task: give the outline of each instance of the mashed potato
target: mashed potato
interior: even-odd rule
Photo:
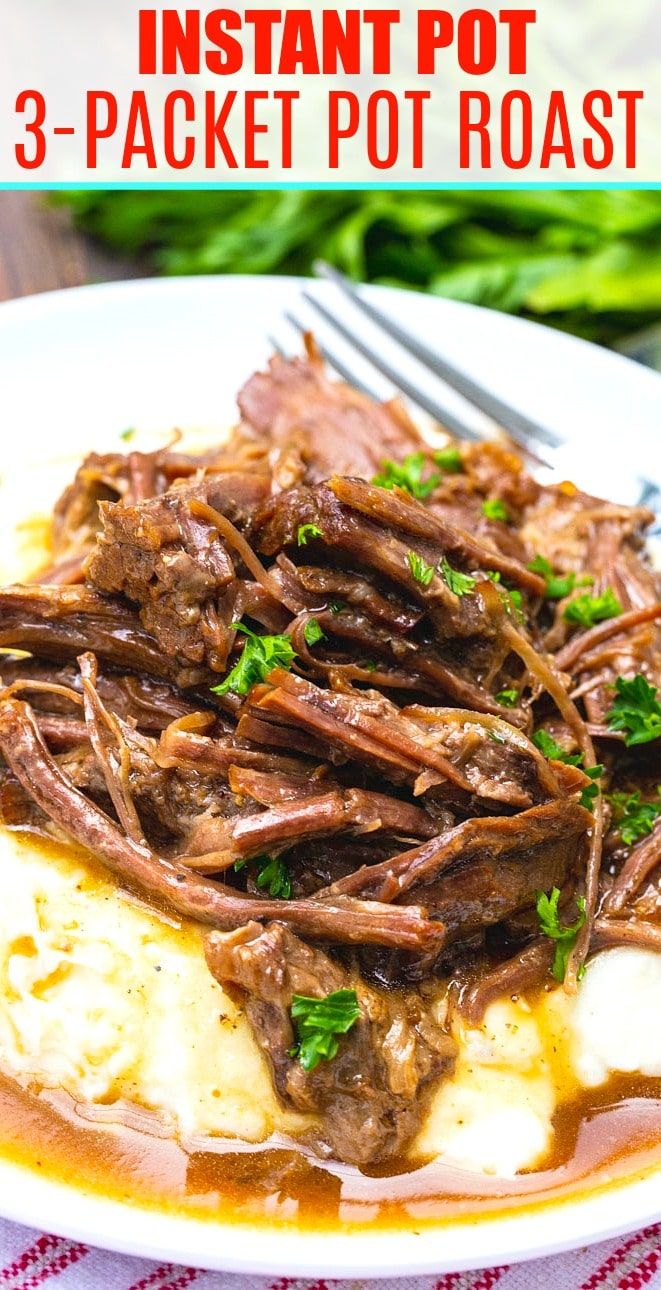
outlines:
[[[188,1138],[218,1134],[257,1142],[277,1131],[298,1134],[308,1125],[304,1118],[284,1111],[277,1102],[269,1073],[243,1013],[208,973],[198,933],[160,918],[126,896],[92,863],[0,831],[0,862],[11,899],[0,906],[0,1068],[28,1089],[63,1089],[79,1102],[108,1106],[129,1101],[158,1115],[163,1130]],[[457,1028],[460,1056],[454,1078],[441,1084],[414,1150],[488,1173],[511,1174],[541,1162],[552,1142],[551,1119],[559,1093],[546,1052],[544,1018],[521,1002],[502,1001],[490,1007],[482,1029]]]
[[[661,1077],[661,1042],[656,1020],[661,1014],[661,954],[634,948],[615,948],[599,954],[589,966],[572,1015],[575,1066],[580,1080],[586,1087],[604,1083],[611,1072],[635,1072],[654,1077]]]
[[[208,973],[199,938],[193,931],[176,929],[128,899],[78,860],[52,856],[3,832],[0,836],[0,864],[11,899],[0,906],[0,1066],[27,1088],[62,1088],[77,1100],[92,1103],[134,1102],[161,1115],[163,1127],[184,1135],[219,1134],[260,1141],[275,1130],[300,1131],[306,1121],[283,1111],[276,1101],[268,1071],[243,1014]]]
[[[551,1144],[551,1119],[556,1103],[555,1089],[539,1025],[526,1003],[502,1000],[488,1008],[482,1028],[469,1029],[459,1025],[456,1032],[460,1053],[454,1077],[439,1087],[417,1145],[424,1154],[441,1155],[449,1163],[491,1174],[508,1176],[535,1165],[546,1155]]]

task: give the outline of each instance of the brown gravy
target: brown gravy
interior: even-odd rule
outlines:
[[[516,1179],[489,1178],[433,1163],[402,1164],[368,1174],[352,1167],[318,1161],[287,1140],[266,1142],[262,1147],[217,1139],[183,1145],[130,1126],[130,1112],[108,1107],[87,1112],[67,1098],[24,1093],[12,1082],[0,1078],[0,1156],[77,1188],[151,1208],[208,1219],[240,1222],[271,1221],[302,1228],[401,1227],[480,1217],[533,1207],[645,1174],[661,1163],[661,1081],[617,1077],[556,1112],[554,1152],[543,1170],[519,1175]]]
[[[184,1143],[163,1135],[163,1129],[146,1130],[151,1117],[124,1104],[83,1106],[64,1093],[30,1094],[0,1074],[0,1158],[73,1187],[149,1209],[209,1219],[249,1223],[257,1221],[304,1229],[371,1228],[405,1228],[495,1216],[554,1202],[643,1175],[661,1166],[661,1079],[616,1074],[596,1089],[587,1089],[559,1105],[553,1119],[553,1148],[542,1168],[507,1179],[461,1170],[438,1162],[402,1160],[367,1172],[341,1163],[321,1161],[292,1139],[271,1139],[257,1146],[234,1139],[207,1138]],[[91,884],[108,878],[102,865],[82,849],[30,836],[25,843],[53,860],[71,858],[85,861]]]

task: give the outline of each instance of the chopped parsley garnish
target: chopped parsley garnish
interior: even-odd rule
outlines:
[[[531,562],[527,566],[529,570],[534,572],[545,578],[551,578],[553,575],[553,570],[550,561],[538,553]]]
[[[247,695],[254,685],[263,681],[274,668],[281,667],[289,670],[296,656],[289,637],[285,635],[275,635],[259,636],[243,624],[234,622],[232,628],[243,633],[247,638],[240,656],[236,664],[221,683],[210,688],[214,694],[223,695],[230,692],[240,695]]]
[[[579,798],[579,804],[588,811],[593,811],[595,801],[599,794],[600,790],[599,785],[594,782],[585,787],[582,791]],[[604,769],[604,765],[598,764],[593,767],[588,768],[582,767],[583,771],[591,780],[595,781],[602,776]]]
[[[643,674],[639,673],[632,679],[620,677],[615,682],[615,698],[612,707],[606,715],[607,724],[612,731],[618,730],[626,732],[624,741],[627,747],[644,744],[661,737],[661,705],[657,698],[657,689],[648,683]]]
[[[567,753],[545,730],[541,729],[533,733],[533,742],[547,759],[559,761],[567,765],[583,769],[588,778],[595,781],[600,778],[605,767],[601,764],[588,768],[583,767],[583,754],[579,752],[574,754]],[[599,785],[594,782],[585,787],[582,791],[579,800],[579,804],[588,810],[593,811],[594,802],[599,792]]]
[[[552,566],[548,560],[539,553],[527,566],[529,570],[534,572],[545,578],[553,576]]]
[[[594,582],[594,578],[588,574],[579,576],[572,572],[564,576],[553,575],[547,584],[545,595],[549,599],[561,599],[567,597],[576,588],[588,586],[592,586]]]
[[[496,700],[501,706],[508,707],[515,707],[519,699],[519,691],[512,688],[510,689],[504,689],[495,695]]]
[[[121,432],[119,436],[120,439],[125,442],[129,442],[134,437],[136,433],[136,429],[133,427],[128,427]]]
[[[545,757],[551,760],[556,760],[571,766],[580,766],[583,760],[583,753],[569,754],[545,729],[539,729],[532,735],[532,741]]]
[[[297,1042],[289,1055],[296,1056],[305,1071],[313,1071],[322,1060],[329,1061],[335,1057],[339,1049],[339,1037],[348,1033],[360,1017],[360,1009],[355,990],[344,989],[333,992],[321,999],[295,994],[292,999],[291,1016],[295,1026]]]
[[[558,910],[560,890],[554,886],[550,897],[541,891],[537,897],[536,908],[540,923],[541,932],[556,942],[555,956],[551,970],[553,977],[559,982],[563,982],[566,974],[568,960],[580,932],[586,921],[586,903],[584,897],[579,897],[576,902],[580,913],[573,925],[565,926],[560,922]]]
[[[400,463],[387,459],[381,461],[381,471],[374,476],[372,480],[373,484],[390,490],[396,487],[403,489],[419,500],[429,496],[437,486],[441,478],[438,473],[433,473],[423,480],[423,474],[427,461],[425,454],[421,452],[410,454]]]
[[[307,545],[307,542],[312,539],[324,538],[323,531],[316,525],[312,523],[308,523],[299,526],[297,532],[297,543],[299,547]]]
[[[462,471],[463,467],[463,462],[461,454],[458,448],[454,447],[450,447],[434,452],[433,457],[436,464],[444,471],[448,473],[458,473]]]
[[[333,615],[337,615],[343,612],[343,610],[347,607],[345,602],[339,599],[329,600],[328,607]]]
[[[288,900],[292,895],[292,887],[290,875],[285,862],[281,857],[270,857],[267,855],[254,858],[258,868],[256,879],[256,884],[259,889],[266,889],[272,897]],[[239,872],[245,868],[250,861],[244,859],[240,859],[235,862],[233,867],[235,872]]]
[[[613,817],[617,831],[625,845],[630,846],[643,837],[652,832],[656,821],[661,815],[661,785],[657,785],[658,801],[642,801],[641,790],[632,793],[616,792],[608,795],[608,800],[613,807]]]
[[[308,646],[312,646],[320,640],[325,639],[325,635],[316,617],[311,617],[306,622],[304,628],[304,637]]]
[[[440,570],[448,586],[453,593],[459,597],[472,592],[476,584],[476,579],[459,571],[452,568],[448,562],[446,557],[443,557],[440,566]]]
[[[364,670],[371,672],[375,672],[377,669],[377,665],[375,661],[370,659],[362,661],[359,665]]]
[[[266,889],[271,897],[287,900],[291,899],[292,893],[292,886],[290,874],[285,861],[280,857],[270,857],[266,856],[259,859],[259,869],[256,879],[256,884],[259,889]]]
[[[481,509],[484,516],[489,519],[507,522],[510,517],[508,509],[505,503],[500,498],[488,498],[483,501]]]
[[[555,574],[550,563],[545,557],[538,555],[528,566],[530,571],[537,573],[545,579],[546,585],[544,594],[547,599],[565,599],[575,588],[592,585],[595,580],[589,575],[579,576],[572,572],[566,575],[559,575]]]
[[[501,572],[492,570],[486,570],[485,575],[493,584],[497,586],[504,608],[509,615],[519,621],[523,621],[523,604],[521,591],[517,589],[509,589],[502,585]]]
[[[413,551],[408,551],[406,558],[413,577],[415,581],[425,586],[430,584],[434,576],[434,567],[426,562],[420,555]]]
[[[508,598],[510,609],[506,600],[505,604],[506,609],[513,617],[523,620],[522,593],[517,589],[504,589],[504,595]]]
[[[622,606],[609,585],[601,595],[594,596],[584,594],[570,601],[564,610],[564,617],[567,621],[578,624],[587,629],[598,623],[615,617],[622,613]]]

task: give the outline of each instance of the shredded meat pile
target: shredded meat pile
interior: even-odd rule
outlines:
[[[399,404],[379,405],[327,376],[312,344],[300,360],[275,359],[240,392],[240,422],[226,444],[196,459],[174,451],[89,456],[54,509],[52,564],[36,583],[1,589],[0,814],[7,827],[76,839],[145,899],[205,926],[207,962],[215,978],[240,997],[282,1103],[310,1115],[310,1137],[318,1152],[364,1166],[402,1156],[414,1138],[434,1086],[454,1069],[454,1012],[478,1025],[490,1000],[555,980],[576,990],[587,955],[608,944],[660,945],[661,812],[654,796],[661,773],[661,612],[659,586],[643,550],[650,513],[594,499],[568,484],[540,487],[509,443],[429,446]]]

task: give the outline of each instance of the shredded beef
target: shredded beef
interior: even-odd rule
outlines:
[[[87,580],[100,592],[121,593],[138,606],[142,624],[169,658],[193,665],[207,664],[213,671],[224,669],[234,636],[229,624],[241,615],[243,607],[237,603],[237,583],[232,556],[211,525],[192,514],[189,503],[193,497],[221,509],[232,522],[246,523],[255,505],[265,495],[261,476],[223,475],[200,484],[188,484],[172,489],[162,497],[133,506],[104,504],[100,507],[102,531],[87,564]]]
[[[271,1067],[276,1088],[282,1100],[296,1110],[321,1117],[316,1133],[326,1150],[346,1161],[361,1164],[392,1158],[404,1149],[420,1124],[426,1104],[425,1094],[434,1079],[451,1072],[455,1053],[454,1041],[431,1020],[421,999],[415,993],[394,997],[370,989],[354,974],[347,973],[320,950],[311,948],[276,922],[264,930],[252,924],[231,935],[212,934],[207,940],[207,959],[213,975],[223,984],[237,985],[247,998],[246,1008],[255,1036]],[[289,1012],[294,994],[316,997],[355,987],[362,1017],[342,1040],[337,1058],[307,1073],[291,1054],[295,1039]]]
[[[661,585],[643,549],[650,512],[598,500],[567,484],[540,485],[507,440],[433,450],[397,402],[382,405],[328,376],[312,341],[303,359],[276,358],[240,392],[240,422],[224,443],[197,457],[166,448],[88,456],[54,509],[53,562],[32,585],[0,588],[1,648],[0,717],[0,818],[7,827],[71,839],[97,856],[121,885],[171,915],[206,927],[208,965],[219,983],[239,993],[283,1104],[310,1116],[309,1146],[343,1161],[377,1167],[410,1149],[437,1082],[452,1073],[455,1051],[448,1010],[457,1005],[469,1025],[480,1026],[490,1001],[552,983],[556,947],[537,915],[540,892],[560,901],[559,918],[567,927],[581,910],[585,925],[571,933],[564,988],[576,990],[586,956],[612,944],[661,949],[661,824],[651,809],[661,775],[654,692],[661,689]],[[339,990],[354,992],[360,1017],[313,1069],[304,1069],[291,1012],[294,994],[320,999]],[[648,725],[640,747],[608,719],[619,677],[645,680]],[[647,810],[649,829],[633,839],[623,827],[619,794]],[[607,618],[590,623],[594,597],[607,597]],[[579,592],[588,598],[583,619],[567,606]]]
[[[398,459],[425,447],[424,442],[400,403],[377,404],[346,384],[330,380],[315,349],[311,347],[306,358],[289,360],[276,356],[271,359],[268,371],[254,374],[239,394],[239,408],[245,425],[278,456],[298,460],[301,479],[311,482],[325,479],[333,473],[357,474],[369,479],[377,472],[384,457]]]

